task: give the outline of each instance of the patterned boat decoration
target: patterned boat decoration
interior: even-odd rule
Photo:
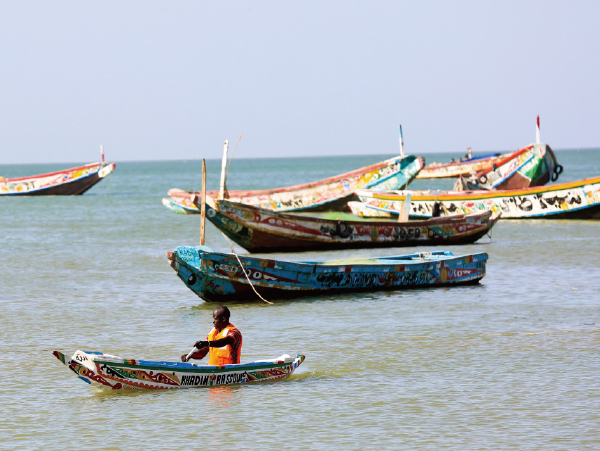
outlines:
[[[53,355],[85,382],[95,386],[114,389],[168,389],[206,387],[273,381],[284,379],[290,376],[305,359],[304,354],[293,357],[285,355],[273,360],[220,366],[202,365],[191,363],[127,359],[99,352],[83,351],[77,350],[71,358],[59,351],[53,351]]]
[[[207,198],[206,214],[208,219],[228,237],[250,252],[277,252],[379,247],[399,247],[423,245],[441,245],[473,243],[490,232],[497,219],[496,215],[493,219],[491,210],[466,215],[446,216],[426,220],[401,222],[389,220],[363,220],[349,213],[330,212],[326,213],[281,213],[233,202]]]
[[[563,169],[558,163],[555,155],[551,148],[545,144],[533,144],[520,150],[508,157],[495,163],[489,168],[464,180],[460,179],[455,186],[455,190],[488,190],[497,189],[501,190],[514,189],[520,189],[544,185],[550,181],[556,181]]]
[[[512,156],[515,152],[497,153],[478,156],[457,162],[453,162],[445,164],[437,163],[432,163],[424,167],[415,178],[420,179],[453,178],[457,178],[461,176],[468,176],[492,168],[493,164]]]
[[[406,188],[423,167],[425,162],[422,157],[407,156],[390,159],[340,175],[314,182],[286,187],[264,190],[228,190],[229,200],[276,211],[291,211],[298,210],[319,211],[343,209],[348,210],[347,202],[355,198],[354,191],[361,188],[373,188],[387,190]],[[163,205],[177,213],[194,214],[200,214],[199,204],[200,192],[171,189],[168,193],[170,198],[163,199]],[[206,195],[214,198],[218,196],[218,191],[207,191]]]
[[[218,253],[206,246],[188,247],[182,246],[167,254],[170,264],[187,287],[204,300],[212,302],[251,300],[258,299],[257,292],[265,299],[287,298],[327,293],[389,290],[420,287],[446,286],[464,284],[477,284],[484,276],[488,255],[484,253],[456,256],[446,251],[386,257],[329,261],[304,261],[294,262]]]
[[[49,173],[32,176],[13,178],[6,178],[0,177],[0,195],[12,196],[57,195],[79,195],[84,193],[101,180],[111,173],[116,167],[115,163],[91,163],[91,164]]]
[[[410,204],[410,217],[425,218],[431,217],[435,204],[441,205],[443,212],[448,215],[469,213],[479,211],[491,210],[495,213],[502,213],[501,219],[600,219],[600,176],[571,182],[519,190],[465,191],[412,191],[380,192],[361,190],[357,192],[361,202],[350,202],[349,206],[354,214],[365,217],[391,217],[399,214],[407,195],[411,195]]]

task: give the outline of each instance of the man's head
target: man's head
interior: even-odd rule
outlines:
[[[216,308],[213,312],[213,324],[216,329],[220,330],[224,328],[229,324],[230,312],[228,308],[224,306],[221,306]]]

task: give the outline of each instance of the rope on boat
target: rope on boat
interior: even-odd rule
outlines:
[[[232,254],[236,257],[245,276],[250,285],[253,290],[262,301],[269,304],[273,304],[274,303],[268,301],[259,294],[250,280],[244,267],[239,257],[235,251],[234,249],[234,245],[225,234],[221,232],[225,238],[229,243],[231,247]]]

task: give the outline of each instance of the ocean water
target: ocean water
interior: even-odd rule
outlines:
[[[301,352],[307,359],[289,380],[266,384],[186,390],[125,392],[97,390],[82,382],[52,356],[51,351],[97,350],[130,358],[176,360],[210,330],[213,304],[204,303],[185,287],[166,262],[165,251],[199,242],[199,216],[176,216],[160,204],[169,188],[199,189],[200,161],[118,162],[116,171],[81,197],[0,198],[0,449],[203,449],[213,445],[225,449],[527,449],[600,449],[600,221],[538,220],[500,221],[491,235],[472,245],[447,247],[452,253],[488,252],[487,275],[479,286],[321,296],[282,301],[229,304],[233,323],[244,333],[243,362]],[[305,182],[341,173],[393,155],[278,159],[235,159],[229,172],[228,188],[265,188]],[[559,182],[600,175],[600,149],[557,151],[564,170]],[[442,248],[421,247],[269,255],[275,258],[298,260],[401,254]],[[15,176],[40,173],[70,166],[62,165],[0,165],[0,175]],[[232,250],[222,235],[208,223],[206,244],[221,252]],[[208,161],[208,188],[217,189],[221,161]],[[453,182],[419,180],[411,188],[450,188]],[[447,161],[451,156],[426,154],[427,161]]]

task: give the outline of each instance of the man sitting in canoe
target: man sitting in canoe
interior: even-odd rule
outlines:
[[[229,322],[230,312],[228,308],[224,306],[220,306],[213,311],[213,323],[214,327],[208,335],[206,340],[199,340],[193,346],[198,349],[188,358],[188,355],[182,355],[181,359],[184,363],[191,359],[203,359],[209,352],[209,358],[208,365],[213,365],[217,366],[231,364],[239,364],[240,360],[242,344],[242,334],[236,327]]]

